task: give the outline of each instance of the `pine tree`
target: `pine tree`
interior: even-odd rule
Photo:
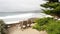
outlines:
[[[43,13],[51,15],[55,17],[60,18],[60,2],[57,0],[46,0],[49,2],[45,2],[47,3],[40,5],[45,8],[47,9],[43,9]]]
[[[37,20],[36,21],[35,27],[34,25],[33,28],[39,30],[39,31],[44,30],[49,34],[60,34],[60,20],[59,20],[52,18],[49,17],[45,18],[41,18]],[[59,0],[46,0],[49,1],[45,3],[41,5],[41,6],[45,8],[44,10],[43,8],[43,13],[53,16],[57,18],[60,18],[60,2],[57,1]]]

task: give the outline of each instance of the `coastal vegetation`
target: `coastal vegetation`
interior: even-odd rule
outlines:
[[[33,28],[39,30],[37,31],[42,31],[47,30],[45,31],[49,34],[60,34],[60,20],[56,20],[56,19],[48,17],[49,18],[41,18],[35,21],[36,22],[34,26],[33,27]]]
[[[43,7],[47,9],[43,9],[43,13],[54,16],[55,17],[60,18],[60,2],[57,2],[57,0],[55,0],[55,2],[52,0],[46,3],[41,5]]]
[[[46,0],[49,1],[45,3],[41,5],[41,6],[45,8],[46,9],[41,9],[43,10],[42,14],[43,13],[53,16],[52,18],[48,17],[47,18],[45,17],[46,18],[41,18],[37,20],[34,21],[36,22],[35,25],[34,24],[33,28],[39,30],[37,31],[47,30],[45,31],[49,34],[60,34],[60,20],[58,20],[60,17],[60,2],[57,0]],[[58,19],[55,19],[56,18]]]
[[[4,27],[6,27],[4,21],[0,19],[0,34],[6,34],[7,32],[6,28]]]
[[[58,20],[60,17],[60,2],[57,0],[47,0],[45,1],[49,1],[45,3],[41,5],[41,6],[45,8],[46,9],[41,9],[43,10],[42,14],[43,13],[53,16],[54,17],[49,17],[39,18],[35,20],[34,18],[34,23],[35,23],[33,27],[35,29],[39,31],[45,31],[49,34],[60,34],[60,20]],[[0,34],[6,34],[7,32],[6,25],[3,20],[0,20]],[[21,27],[22,28],[23,28],[23,24],[24,26],[25,24],[26,28],[28,23],[30,27],[31,23],[31,21],[29,19],[27,24],[27,21],[22,22],[24,23],[20,22],[21,24],[20,23]],[[12,26],[16,26],[14,25],[16,24],[12,25]],[[55,19],[56,18],[58,19]],[[15,29],[14,28],[14,30],[15,30]]]

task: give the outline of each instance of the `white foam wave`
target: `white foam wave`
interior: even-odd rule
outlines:
[[[51,16],[43,14],[44,13],[29,13],[25,14],[22,14],[9,16],[1,17],[0,18],[4,20],[6,24],[18,23],[18,21],[21,21],[26,20],[30,18],[38,18],[47,17],[51,17]]]

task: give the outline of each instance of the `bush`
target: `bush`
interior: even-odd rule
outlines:
[[[48,34],[60,34],[60,20],[58,20],[51,18],[47,17],[49,18],[42,18],[35,21],[37,23],[32,27],[35,29],[40,30],[38,31],[45,30],[46,30]]]
[[[5,24],[3,20],[0,20],[0,34],[6,34],[7,32],[7,30],[5,28]]]

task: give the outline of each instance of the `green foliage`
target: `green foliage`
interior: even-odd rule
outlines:
[[[60,21],[58,22],[59,21],[54,21],[48,25],[46,29],[49,34],[60,34],[60,24],[59,26],[60,22]]]
[[[45,1],[54,2],[58,2],[58,0],[47,0]]]
[[[42,18],[35,21],[36,23],[34,27],[33,25],[33,28],[39,30],[39,31],[42,30],[46,30],[48,34],[60,34],[60,20],[59,20],[52,18]],[[47,9],[43,9],[43,13],[54,16],[55,17],[60,18],[60,2],[57,1],[59,0],[48,0],[48,2],[45,2],[47,3],[40,5],[45,8]]]
[[[47,3],[40,5],[45,8],[46,8],[46,11],[45,9],[44,11],[44,9],[43,8],[43,13],[48,14],[54,16],[58,16],[56,17],[60,18],[60,3],[58,2],[47,2]],[[47,9],[47,7],[48,8],[50,9]],[[53,1],[54,0],[52,0],[52,1]]]
[[[54,10],[44,10],[43,13],[51,15],[53,12],[52,11]]]
[[[60,18],[60,6],[57,7],[53,10],[43,10],[43,13],[48,14],[54,16],[56,16]]]
[[[57,8],[55,7],[60,6],[60,3],[56,2],[50,2],[52,3],[47,2],[47,3],[41,5],[42,7],[49,8]]]
[[[0,20],[0,33],[2,34],[6,34],[7,32],[7,30],[5,28],[5,24],[3,20]]]
[[[49,18],[42,18],[35,21],[37,23],[32,27],[35,29],[40,30],[38,31],[42,30],[46,30],[48,34],[60,34],[60,20],[58,20],[51,18],[47,17]]]

